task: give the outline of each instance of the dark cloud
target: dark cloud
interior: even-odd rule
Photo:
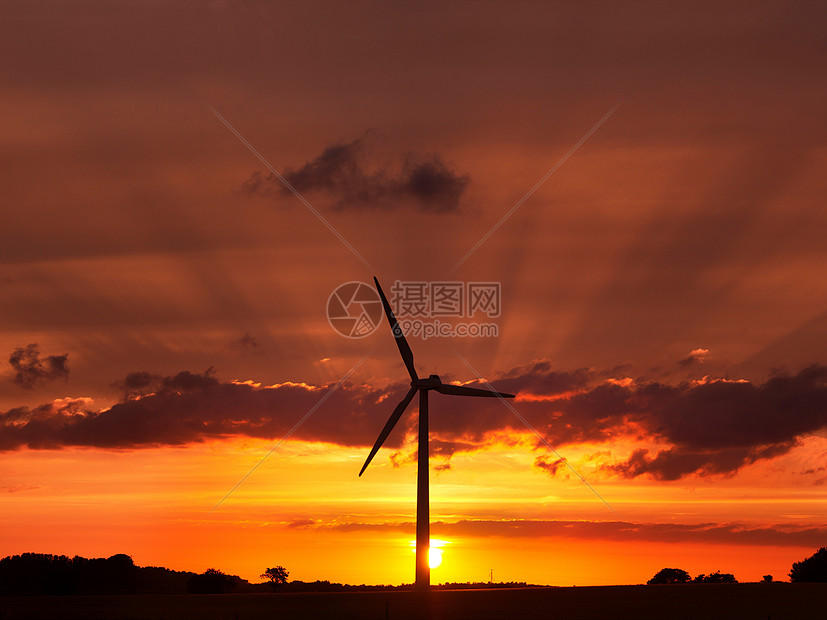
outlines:
[[[673,543],[690,543],[811,547],[823,544],[827,532],[826,528],[778,525],[756,528],[737,523],[711,523],[691,524],[669,523],[638,523],[618,521],[597,522],[589,521],[510,520],[463,520],[449,523],[437,521],[431,524],[432,535],[449,538],[462,536],[523,538],[560,537],[579,539],[615,541],[619,542],[642,541]],[[411,522],[370,524],[366,523],[314,522],[303,526],[309,529],[316,529],[340,531],[413,531],[415,524]]]
[[[259,349],[259,342],[248,333],[246,333],[243,337],[230,343],[229,347],[234,350],[241,351],[245,350],[250,351]]]
[[[542,455],[535,458],[534,465],[535,468],[545,471],[554,477],[565,465],[565,461],[561,458],[551,458],[545,455]]]
[[[737,447],[709,450],[693,450],[682,448],[671,448],[658,451],[654,457],[650,458],[648,449],[636,449],[627,461],[604,467],[631,479],[646,473],[659,480],[676,480],[690,473],[697,473],[702,475],[733,474],[741,467],[755,462],[761,459],[769,459],[788,452],[797,442],[791,441],[767,446],[755,447]]]
[[[614,470],[630,478],[646,473],[660,479],[673,480],[690,473],[713,474],[734,472],[743,466],[762,459],[769,459],[787,452],[804,436],[817,432],[827,427],[827,366],[813,365],[794,375],[777,375],[760,384],[723,380],[685,383],[675,386],[651,384],[636,387],[630,394],[639,411],[634,414],[651,435],[672,445],[650,458],[646,450],[637,450],[626,462],[614,466]]]
[[[32,343],[23,348],[16,348],[9,358],[9,362],[15,372],[12,380],[22,388],[31,389],[39,384],[58,379],[67,379],[69,374],[68,361],[68,354],[60,355],[51,355],[41,359],[38,344]]]
[[[151,393],[176,394],[201,390],[219,384],[218,380],[214,376],[214,370],[210,367],[202,374],[194,374],[184,370],[173,376],[166,377],[145,371],[129,373],[122,381],[114,382],[114,386],[124,391],[124,401],[145,396]]]
[[[510,390],[517,390],[526,393],[549,396],[562,395],[572,391],[583,389],[595,380],[596,374],[592,369],[582,368],[571,371],[561,371],[553,369],[551,363],[547,360],[539,360],[527,365],[518,367],[504,373],[503,377],[497,380],[497,385],[499,390],[511,393]]]
[[[424,212],[440,213],[457,212],[460,208],[460,200],[469,182],[469,176],[459,175],[448,168],[436,154],[428,156],[413,153],[406,155],[400,171],[394,174],[383,168],[369,170],[366,165],[366,148],[363,138],[347,143],[341,143],[327,148],[316,158],[297,169],[287,169],[282,176],[302,195],[319,191],[331,199],[333,208],[340,210],[355,208],[396,209],[409,204]],[[245,193],[281,197],[291,195],[290,191],[272,174],[256,171],[241,187]]]
[[[762,383],[709,379],[674,384],[606,378],[602,373],[583,370],[555,371],[544,361],[511,371],[492,381],[494,386],[519,394],[514,406],[553,447],[582,443],[611,443],[619,438],[664,446],[654,454],[642,446],[621,462],[610,462],[610,454],[600,453],[601,470],[630,478],[646,475],[661,480],[675,480],[688,475],[731,475],[746,465],[785,454],[806,437],[827,430],[827,366],[813,365],[795,374],[776,374]],[[102,411],[94,411],[88,399],[64,399],[32,409],[22,407],[0,413],[0,449],[53,448],[76,445],[109,448],[135,448],[186,443],[231,436],[280,438],[321,399],[329,386],[284,383],[272,386],[220,381],[211,369],[203,373],[182,372],[168,377],[145,372],[131,373],[119,384],[126,400]],[[469,399],[433,394],[431,415],[431,453],[445,465],[453,454],[484,449],[493,442],[518,442],[525,425],[496,399]],[[346,383],[296,432],[295,438],[365,448],[371,446],[395,403],[401,399],[408,386],[400,384],[381,389]],[[415,459],[415,410],[413,406],[386,441],[395,465]],[[555,474],[561,462],[541,453],[534,466]]]
[[[129,400],[135,397],[143,396],[152,391],[154,386],[158,384],[160,380],[160,376],[144,371],[130,373],[122,380],[114,383],[113,386],[124,391],[124,400]]]

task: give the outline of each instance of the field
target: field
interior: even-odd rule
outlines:
[[[293,594],[70,596],[42,597],[0,597],[0,620],[34,619],[155,620],[211,620],[318,619],[413,620],[417,619],[444,620],[542,619],[549,620],[660,620],[664,619],[779,620],[827,620],[827,584],[777,584],[696,584],[672,586],[618,586],[514,589],[508,590],[436,591],[425,596],[406,591]]]

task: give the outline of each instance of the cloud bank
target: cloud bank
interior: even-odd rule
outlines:
[[[543,360],[490,379],[497,389],[519,394],[514,407],[553,445],[600,444],[623,438],[664,447],[654,453],[642,447],[623,460],[602,459],[603,472],[630,478],[645,476],[661,480],[676,480],[688,475],[731,475],[746,465],[785,454],[806,437],[827,430],[827,366],[812,365],[794,374],[776,374],[762,383],[707,379],[671,384],[611,377],[585,368],[560,372]],[[124,391],[124,400],[107,409],[95,410],[90,399],[62,399],[34,408],[19,407],[0,413],[0,450],[60,448],[70,446],[109,448],[139,448],[181,444],[237,436],[279,439],[332,387],[289,382],[271,386],[220,380],[211,369],[203,373],[182,372],[168,377],[145,372],[132,373],[116,385]],[[408,386],[400,384],[381,389],[345,383],[295,434],[296,439],[365,448],[371,446],[396,402],[402,398]],[[459,399],[435,396],[431,426],[434,456],[447,460],[455,453],[482,450],[496,438],[527,431],[520,421],[496,399]],[[411,457],[402,451],[407,433],[412,432],[416,417],[407,415],[385,444],[396,451],[395,461],[404,462]],[[549,454],[539,456],[534,465],[554,476],[563,469]],[[451,415],[439,414],[449,406]]]

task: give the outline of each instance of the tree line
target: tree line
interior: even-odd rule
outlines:
[[[650,585],[662,585],[696,583],[738,583],[733,574],[717,572],[709,574],[700,574],[693,578],[685,570],[674,568],[664,568],[659,571],[646,583]],[[823,583],[827,582],[827,547],[822,547],[812,555],[798,562],[793,563],[791,570],[788,574],[792,582],[814,582]],[[773,581],[772,575],[765,575],[762,582],[769,583]]]
[[[69,557],[62,555],[26,553],[0,559],[0,595],[60,595],[85,594],[177,593],[200,592],[215,587],[214,573],[220,572],[211,569],[202,574],[184,571],[176,571],[161,567],[137,567],[129,555],[119,554],[106,558]],[[266,584],[251,584],[237,576],[221,574],[222,591],[249,592],[268,589]]]
[[[733,574],[728,573],[721,573],[717,571],[708,575],[706,574],[699,574],[695,578],[691,578],[690,574],[685,570],[674,568],[663,568],[654,577],[647,582],[647,585],[663,585],[693,583],[738,583]]]
[[[212,567],[203,573],[176,571],[161,567],[137,567],[129,555],[117,554],[107,558],[88,558],[34,553],[25,553],[0,559],[0,595],[59,595],[84,594],[176,593],[217,594],[229,592],[246,593],[272,591],[295,592],[328,592],[409,589],[411,584],[396,586],[356,586],[325,581],[305,582],[297,580],[288,581],[289,573],[284,567],[278,566],[266,569],[261,576],[265,583],[253,584],[235,575],[228,575]],[[827,547],[823,547],[811,556],[793,564],[789,576],[792,582],[827,582]],[[683,569],[663,568],[647,584],[738,583],[732,574],[718,572],[697,575],[694,579]],[[514,587],[527,585],[522,584],[479,584],[485,587]],[[444,584],[446,588],[473,587],[478,584]],[[766,575],[763,581],[772,582],[772,576]]]
[[[404,589],[411,586],[356,586],[324,581],[305,582],[300,580],[288,581],[289,573],[283,566],[267,568],[261,576],[265,583],[251,583],[239,576],[226,574],[212,567],[201,573],[171,570],[163,567],[137,567],[129,555],[119,554],[106,558],[89,559],[78,556],[72,557],[48,554],[26,553],[0,559],[0,595],[131,594],[135,593],[198,594],[247,593],[276,591],[293,592],[320,592]]]

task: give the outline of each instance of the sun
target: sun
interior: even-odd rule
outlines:
[[[440,566],[442,563],[443,550],[439,548],[431,547],[429,549],[429,565],[432,570]]]
[[[443,562],[443,555],[444,551],[443,547],[451,543],[449,541],[434,539],[430,539],[429,550],[428,548],[429,564],[429,568],[434,569],[440,567]],[[415,541],[409,541],[410,546],[412,547],[411,551],[415,553]]]

